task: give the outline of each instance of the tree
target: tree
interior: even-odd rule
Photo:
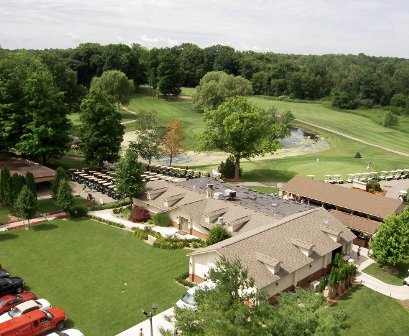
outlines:
[[[249,278],[247,270],[243,269],[239,260],[229,261],[223,256],[210,271],[208,276],[209,280],[216,284],[215,289],[198,289],[195,294],[195,299],[198,310],[197,312],[186,309],[175,308],[175,326],[178,331],[187,336],[202,336],[225,335],[225,336],[270,335],[268,328],[270,315],[272,309],[267,300],[264,293],[255,290],[253,279]]]
[[[182,144],[184,137],[182,126],[180,120],[175,118],[170,122],[166,125],[165,133],[162,141],[163,147],[163,153],[169,157],[169,165],[172,165],[173,158],[185,152],[185,150]]]
[[[37,200],[37,193],[36,186],[33,174],[31,172],[27,172],[25,178],[25,183],[28,187],[35,197]]]
[[[156,115],[152,112],[141,112],[138,116],[138,127],[136,131],[136,140],[130,143],[130,148],[136,152],[142,159],[147,160],[150,166],[152,158],[159,159],[162,155],[162,134]]]
[[[14,173],[11,178],[12,186],[12,203],[14,203],[22,189],[23,185],[25,184],[24,177],[16,173]]]
[[[195,109],[200,110],[211,109],[215,109],[229,97],[252,95],[253,92],[251,84],[248,80],[238,76],[229,75],[221,71],[214,71],[206,74],[201,80],[196,92],[193,96],[193,102]]]
[[[379,263],[388,265],[395,266],[405,258],[409,257],[409,210],[406,210],[399,214],[395,214],[388,217],[380,227],[377,233],[372,238],[371,248],[373,252],[374,257]]]
[[[297,287],[295,293],[283,292],[279,295],[277,306],[273,308],[270,322],[272,326],[270,335],[277,336],[296,336],[319,335],[326,335],[339,336],[341,331],[345,326],[346,315],[344,311],[335,312],[324,312],[325,306],[324,307],[325,299],[321,294],[316,294]]]
[[[91,89],[99,88],[103,90],[109,94],[114,100],[117,104],[128,105],[131,96],[135,89],[133,81],[128,79],[124,73],[118,70],[110,70],[105,72],[99,77],[93,77],[91,84]]]
[[[215,110],[205,110],[204,116],[205,128],[201,136],[201,145],[203,149],[218,149],[233,155],[235,160],[235,178],[238,179],[240,175],[240,160],[243,158],[249,159],[257,155],[262,155],[266,153],[273,152],[279,148],[279,144],[277,139],[286,136],[290,131],[290,123],[293,118],[290,113],[285,113],[279,117],[276,115],[274,110],[266,111],[256,106],[243,97],[233,97],[228,99]]]
[[[57,197],[56,198],[56,203],[58,207],[66,212],[70,211],[69,210],[73,205],[73,197],[71,188],[67,179],[62,179],[58,185]]]
[[[120,159],[118,165],[118,169],[116,173],[116,185],[118,192],[119,192],[130,197],[132,202],[132,197],[136,197],[140,194],[145,190],[145,185],[143,181],[141,176],[144,172],[144,168],[142,164],[138,162],[138,156],[132,149],[128,148],[125,153],[124,157]]]
[[[398,116],[390,111],[385,111],[383,116],[382,125],[382,126],[387,127],[394,126],[392,125],[397,125],[399,122],[399,120]]]
[[[27,219],[30,226],[30,219],[33,218],[38,208],[38,201],[28,187],[28,186],[24,185],[21,191],[16,200],[14,206],[14,210],[17,216]]]
[[[113,100],[105,91],[99,88],[92,88],[82,102],[80,118],[82,124],[80,127],[80,139],[81,137],[80,148],[88,162],[102,166],[103,161],[114,162],[119,159],[119,152],[124,132],[124,127],[121,123],[121,114],[114,108]]]
[[[172,95],[177,96],[181,93],[182,76],[179,62],[176,56],[170,51],[166,51],[160,58],[160,63],[157,69],[158,83],[158,88],[160,92],[164,95]]]
[[[231,237],[231,235],[223,226],[219,225],[215,225],[210,229],[208,237],[206,243],[208,246],[216,243],[222,241]]]
[[[52,187],[53,198],[56,199],[60,182],[63,180],[68,180],[68,177],[66,173],[64,168],[60,167],[59,166],[56,170],[56,175],[52,183],[51,189]]]
[[[9,170],[7,166],[4,166],[1,171],[0,178],[0,202],[4,205],[2,206],[6,206],[7,200],[7,186],[8,182],[7,182],[10,178],[10,174]]]
[[[204,69],[204,57],[203,50],[196,45],[189,43],[183,43],[180,47],[181,50],[179,58],[181,66],[183,77],[183,86],[191,87],[195,87],[203,76],[205,74]]]

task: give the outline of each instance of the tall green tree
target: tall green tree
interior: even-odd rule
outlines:
[[[27,219],[30,226],[30,221],[35,215],[38,209],[38,202],[26,184],[22,189],[15,202],[14,207],[14,211],[17,216]]]
[[[117,104],[128,105],[130,100],[130,98],[135,89],[133,81],[128,79],[124,73],[118,70],[109,70],[104,72],[100,77],[94,77],[91,83],[91,89],[99,88],[107,92],[111,96]]]
[[[157,69],[158,84],[158,88],[160,92],[164,95],[171,95],[178,96],[181,92],[182,78],[182,74],[178,58],[170,50],[166,50],[161,56],[159,65]]]
[[[400,262],[409,256],[409,211],[407,208],[404,212],[389,216],[380,227],[377,233],[373,236],[371,246],[374,258],[381,264],[395,266]]]
[[[195,109],[200,110],[211,109],[215,109],[229,97],[252,95],[253,92],[251,83],[245,78],[238,76],[229,75],[221,71],[214,71],[206,74],[200,81],[200,83],[193,97],[193,102]]]
[[[53,198],[56,199],[60,182],[63,180],[68,180],[68,177],[66,172],[64,168],[60,167],[59,166],[56,170],[56,175],[52,183],[52,188]]]
[[[80,136],[81,140],[80,147],[85,157],[88,162],[102,166],[103,161],[114,162],[119,159],[119,152],[124,132],[124,127],[121,123],[121,115],[115,108],[113,98],[100,88],[92,88],[82,102],[80,119],[81,123],[80,130]]]
[[[27,172],[25,178],[25,183],[36,198],[37,198],[37,193],[35,181],[33,174],[31,172]]]
[[[8,180],[11,178],[9,170],[7,166],[4,166],[1,171],[0,178],[0,202],[5,206],[7,202],[7,195],[8,189],[7,191]]]
[[[137,120],[138,120],[137,124],[138,126],[136,131],[136,140],[130,143],[130,147],[136,152],[138,156],[145,160],[147,160],[150,165],[153,158],[159,159],[162,155],[162,131],[160,127],[156,116],[154,112],[148,112],[142,111],[138,116]]]
[[[142,193],[145,189],[145,185],[143,181],[141,176],[144,172],[144,166],[138,161],[138,157],[136,153],[130,148],[128,148],[123,158],[121,158],[118,165],[118,169],[116,173],[116,186],[118,191],[123,194],[129,196],[132,202],[132,197],[136,197]]]
[[[240,178],[240,160],[244,158],[249,159],[255,156],[273,152],[278,149],[280,145],[277,140],[287,135],[290,131],[290,125],[292,118],[291,113],[286,113],[279,117],[276,115],[274,110],[266,111],[251,103],[245,97],[233,97],[228,99],[215,110],[205,110],[204,116],[205,126],[204,130],[201,136],[201,145],[203,149],[218,149],[233,155],[235,159],[235,178]]]
[[[56,200],[56,205],[61,209],[67,212],[72,208],[73,204],[73,197],[71,188],[67,179],[62,179],[59,184],[58,187],[57,195]]]
[[[14,203],[22,189],[25,183],[24,178],[24,177],[16,173],[14,173],[11,178],[12,184],[12,203]]]
[[[268,328],[271,311],[271,307],[266,299],[265,294],[254,289],[254,280],[249,278],[247,270],[244,270],[239,260],[230,261],[222,257],[210,271],[208,279],[218,285],[213,289],[198,289],[195,294],[195,299],[198,310],[195,312],[188,309],[183,309],[175,308],[175,328],[184,335],[191,336],[205,336],[222,335],[227,336],[270,335]],[[248,307],[250,302],[253,307]]]

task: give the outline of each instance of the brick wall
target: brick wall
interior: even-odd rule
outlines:
[[[206,234],[204,234],[196,230],[192,229],[189,230],[189,234],[190,234],[202,239],[207,239],[208,235]]]
[[[199,284],[203,282],[204,280],[204,279],[194,274],[189,274],[189,281]]]
[[[326,269],[327,268],[324,268],[317,271],[305,278],[297,282],[297,286],[299,287],[308,288],[311,282],[319,279],[323,276],[325,275]]]

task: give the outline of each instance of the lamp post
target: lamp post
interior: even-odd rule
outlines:
[[[152,310],[151,312],[147,312],[143,309],[142,308],[142,312],[148,319],[149,317],[150,325],[150,331],[151,331],[150,335],[153,336],[153,316],[154,316],[156,311],[158,307],[158,305],[156,304],[152,304],[151,306]]]

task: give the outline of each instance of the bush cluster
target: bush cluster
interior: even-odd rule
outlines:
[[[74,206],[69,209],[69,213],[70,217],[77,218],[84,217],[87,215],[88,211],[88,210],[85,206],[79,205],[75,206]]]
[[[90,211],[95,211],[109,209],[120,207],[131,204],[131,202],[129,199],[123,200],[121,200],[110,203],[104,204],[95,205],[89,208]]]
[[[234,155],[233,157],[232,155],[228,157],[225,162],[222,161],[219,166],[218,169],[218,170],[221,174],[223,178],[234,178],[235,176],[235,162]],[[240,167],[240,177],[242,174],[242,170]]]
[[[382,191],[382,189],[379,182],[375,180],[371,180],[366,183],[366,191],[369,192],[378,191]]]
[[[149,211],[145,208],[141,206],[135,205],[134,205],[131,212],[129,219],[130,220],[135,223],[141,222],[145,222],[151,218]]]
[[[179,283],[184,286],[188,287],[192,287],[196,285],[188,280],[187,279],[190,273],[186,272],[181,274],[179,276],[175,277],[175,281]]]
[[[89,215],[90,218],[102,223],[112,226],[120,228],[125,228],[125,225],[123,224],[118,223],[110,221],[110,220],[103,219],[99,217]]]
[[[171,225],[171,220],[170,216],[166,213],[161,213],[157,214],[152,218],[153,222],[153,224],[159,226],[163,227],[167,227]]]

